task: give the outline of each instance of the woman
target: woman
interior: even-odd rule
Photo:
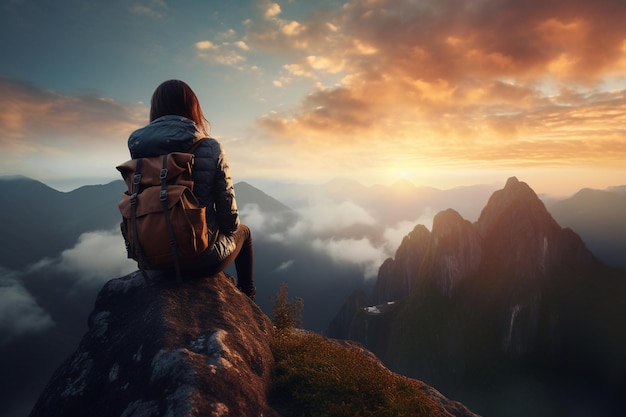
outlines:
[[[238,277],[237,287],[254,301],[255,291],[253,279],[253,251],[250,231],[248,227],[240,223],[232,180],[226,155],[218,141],[209,137],[208,129],[209,124],[203,113],[196,95],[187,84],[179,80],[168,80],[158,86],[151,99],[150,124],[132,133],[128,141],[132,159],[162,155],[172,152],[188,152],[196,141],[205,138],[195,151],[195,162],[192,170],[194,182],[193,190],[200,203],[207,207],[207,224],[211,230],[219,230],[216,243],[191,263],[184,266],[187,271],[200,272],[204,275],[212,275],[222,271],[234,261]]]

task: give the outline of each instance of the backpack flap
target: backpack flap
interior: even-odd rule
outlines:
[[[167,168],[168,172],[167,181],[168,185],[173,184],[178,184],[186,186],[193,190],[193,184],[192,169],[195,158],[193,154],[176,152],[168,154],[167,163]],[[162,161],[161,157],[142,158],[142,173],[140,185],[140,191],[147,186],[160,185],[161,180],[159,176],[162,166]],[[137,165],[137,159],[132,159],[116,167],[121,174],[128,188],[129,192],[132,190],[132,184]]]
[[[158,213],[163,213],[163,206],[160,197],[160,189],[156,187],[150,187],[142,191],[137,198],[137,203],[136,216],[141,217],[149,214]],[[168,186],[167,193],[168,206],[170,210],[178,203],[185,191],[189,191],[185,186]],[[131,212],[131,197],[129,193],[124,193],[123,198],[118,205],[120,212],[124,218],[130,218]],[[186,205],[193,204],[193,199],[199,208],[196,197],[192,195],[184,199]]]

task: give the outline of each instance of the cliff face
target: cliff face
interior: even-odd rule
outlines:
[[[387,259],[379,269],[378,277],[374,291],[373,290],[374,303],[378,304],[398,299],[411,292],[417,283],[418,273],[424,260],[430,239],[430,232],[422,225],[418,225],[406,236],[405,236],[397,250],[393,259]]]
[[[450,295],[464,278],[476,272],[481,260],[482,250],[479,235],[471,223],[463,219],[455,210],[449,209],[437,214],[433,221],[433,229],[431,234],[424,225],[417,225],[403,240],[397,250],[393,259],[387,259],[380,268],[372,296],[374,303],[379,304],[400,299],[407,296],[418,286],[435,285],[441,293]]]
[[[454,210],[449,209],[437,214],[433,221],[432,238],[429,245],[427,262],[419,273],[421,280],[426,282],[431,281],[441,294],[451,296],[456,290],[462,281],[476,273],[482,259],[482,252],[480,242],[480,238],[469,221],[465,220]]]
[[[276,415],[267,404],[266,393],[269,388],[274,361],[270,346],[273,329],[270,319],[233,286],[223,273],[209,279],[185,281],[182,285],[153,275],[147,286],[138,272],[109,282],[101,291],[89,320],[89,329],[75,352],[55,373],[31,413],[31,417],[78,416],[208,416],[212,415],[269,416]]]

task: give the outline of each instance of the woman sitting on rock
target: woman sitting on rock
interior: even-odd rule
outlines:
[[[178,80],[170,80],[164,82],[157,87],[151,99],[150,124],[133,132],[128,141],[128,146],[133,159],[163,155],[173,152],[189,152],[196,141],[204,139],[194,151],[195,160],[192,170],[194,183],[193,190],[200,204],[206,207],[207,224],[210,230],[219,232],[215,244],[183,267],[185,271],[200,273],[204,276],[212,275],[222,271],[234,261],[237,273],[237,287],[254,301],[255,291],[253,279],[253,250],[250,229],[245,225],[240,223],[233,184],[226,154],[218,141],[210,137],[208,132],[209,124],[204,115],[196,95],[185,82]]]

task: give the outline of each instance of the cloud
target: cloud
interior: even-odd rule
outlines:
[[[322,47],[325,40],[336,31],[336,27],[328,19],[334,18],[330,11],[324,11],[316,12],[313,17],[299,20],[281,18],[282,10],[281,6],[276,3],[262,2],[261,9],[264,19],[250,19],[245,22],[246,33],[245,37],[248,43],[260,49],[283,55],[291,55],[297,50],[300,54],[313,49],[318,50]]]
[[[286,226],[286,223],[284,215],[275,213],[266,213],[261,210],[258,205],[252,203],[241,207],[239,211],[240,212],[241,222],[247,225],[250,229],[254,231],[255,236],[258,235],[264,236],[265,239],[272,241],[280,241],[284,239],[282,232]]]
[[[376,279],[378,271],[384,260],[393,255],[406,235],[413,230],[416,225],[421,224],[432,228],[433,210],[425,209],[420,217],[414,221],[402,221],[393,226],[385,228],[382,234],[382,238],[372,230],[368,232],[362,238],[340,238],[342,230],[338,229],[336,235],[329,237],[314,237],[310,246],[315,250],[326,253],[334,262],[355,264],[361,268],[365,279]]]
[[[312,201],[310,205],[298,208],[296,212],[297,221],[287,221],[283,213],[267,213],[262,211],[257,204],[247,204],[240,208],[240,214],[243,222],[258,233],[265,235],[274,233],[280,235],[280,240],[292,238],[296,239],[302,236],[315,235],[332,235],[347,229],[376,225],[376,220],[372,214],[362,207],[350,201],[337,202],[327,200],[323,201]]]
[[[288,234],[292,236],[299,236],[307,234],[332,234],[351,227],[372,225],[376,224],[375,218],[365,209],[349,201],[338,202],[322,201],[310,206],[299,209],[300,221],[289,230]]]
[[[266,241],[292,248],[298,247],[304,250],[312,250],[325,255],[329,259],[336,263],[353,265],[361,269],[364,278],[373,279],[377,278],[378,269],[385,259],[393,255],[404,237],[418,224],[431,225],[433,214],[432,210],[426,209],[416,221],[404,221],[386,228],[381,227],[380,220],[367,210],[351,201],[316,200],[308,205],[297,209],[297,220],[287,224],[281,216],[263,212],[256,204],[248,204],[241,208],[242,222],[248,225],[253,232],[255,241]],[[273,272],[281,272],[289,269],[294,265],[294,260],[288,260],[279,265]]]
[[[327,254],[334,261],[354,264],[362,267],[364,279],[376,279],[378,270],[383,261],[388,257],[382,247],[376,246],[367,238],[357,239],[340,239],[336,238],[326,239],[318,239],[312,241],[312,247],[317,250]]]
[[[266,8],[265,12],[264,14],[265,18],[273,18],[280,14],[281,13],[281,9],[279,4],[275,3],[269,3],[265,6]]]
[[[130,9],[133,13],[150,17],[155,19],[159,19],[163,18],[165,14],[169,11],[169,8],[164,0],[144,0],[140,2],[136,2],[132,5]]]
[[[384,239],[388,253],[394,254],[399,247],[405,237],[419,224],[423,225],[430,230],[432,228],[432,224],[435,213],[430,209],[428,208],[423,211],[423,213],[417,220],[411,221],[402,221],[391,227],[386,228],[383,234]]]
[[[215,64],[233,68],[242,71],[258,71],[258,66],[248,64],[248,59],[247,54],[253,51],[244,36],[242,39],[234,29],[230,28],[215,35],[214,39],[211,40],[207,39],[195,42],[194,46],[197,57],[211,64]]]
[[[345,63],[344,61],[335,61],[322,56],[309,55],[305,58],[310,67],[315,70],[328,72],[331,73],[336,73],[342,71],[344,67]]]
[[[55,324],[51,317],[44,309],[40,307],[36,300],[20,282],[13,273],[4,269],[0,269],[0,335],[0,344],[4,344],[15,336],[27,332],[32,332],[41,331],[49,328]]]
[[[75,246],[62,252],[58,261],[55,266],[59,271],[69,273],[77,277],[77,285],[100,286],[113,278],[123,276],[137,269],[136,262],[127,259],[122,238],[118,230],[112,231],[95,231],[82,234]]]
[[[295,260],[289,260],[282,263],[276,268],[274,272],[281,272],[289,270],[294,264],[295,262]]]
[[[112,99],[94,94],[89,94],[78,96],[70,96],[48,90],[26,83],[0,76],[0,105],[3,109],[0,119],[0,128],[3,133],[0,139],[3,149],[11,151],[17,150],[30,151],[51,150],[48,144],[52,138],[63,139],[68,145],[75,146],[96,147],[105,137],[109,140],[119,140],[122,146],[131,131],[142,125],[147,118],[147,110],[143,105],[118,102]]]
[[[123,103],[94,93],[78,96],[70,96],[44,89],[21,81],[0,77],[0,131],[0,146],[3,150],[0,156],[0,174],[20,174],[42,178],[61,176],[112,178],[115,174],[115,161],[123,161],[128,158],[126,141],[131,132],[144,124],[148,117],[147,108],[141,103]],[[70,165],[68,159],[73,161]]]
[[[239,40],[241,41],[237,41],[232,44],[240,49],[247,51],[250,50],[249,46],[243,41]]]
[[[246,52],[250,49],[247,44],[243,41],[230,42],[226,41],[218,44],[208,40],[195,42],[196,55],[200,58],[208,62],[226,66],[241,70],[251,69],[251,67],[246,65],[247,57],[241,53]]]
[[[253,45],[283,56],[285,78],[308,78],[319,81],[318,86],[302,99],[299,105],[270,113],[259,119],[257,125],[271,137],[284,137],[298,156],[330,146],[335,151],[327,156],[328,165],[341,166],[356,147],[374,160],[406,160],[406,165],[441,165],[455,161],[512,164],[554,164],[558,160],[568,159],[575,162],[620,164],[626,154],[626,134],[624,130],[624,97],[626,93],[621,75],[626,69],[626,27],[622,22],[626,12],[626,3],[607,0],[595,2],[553,0],[550,4],[509,0],[460,3],[456,1],[351,0],[339,10],[311,13],[295,22],[280,19],[277,13],[257,24],[249,25],[246,36]],[[280,77],[275,84],[282,87],[285,83]],[[284,146],[284,142],[275,140],[276,146]]]
[[[127,258],[123,240],[118,229],[112,230],[100,230],[82,233],[73,247],[62,251],[58,257],[42,259],[25,269],[25,273],[38,275],[45,271],[62,277],[65,282],[71,282],[74,290],[88,290],[99,288],[111,279],[123,276],[137,270],[137,263],[133,260]]]
[[[272,221],[272,217],[262,212],[257,204],[251,203],[253,204],[247,204],[239,209],[239,211],[242,222],[252,229],[257,230],[260,232],[265,232],[269,228]]]

